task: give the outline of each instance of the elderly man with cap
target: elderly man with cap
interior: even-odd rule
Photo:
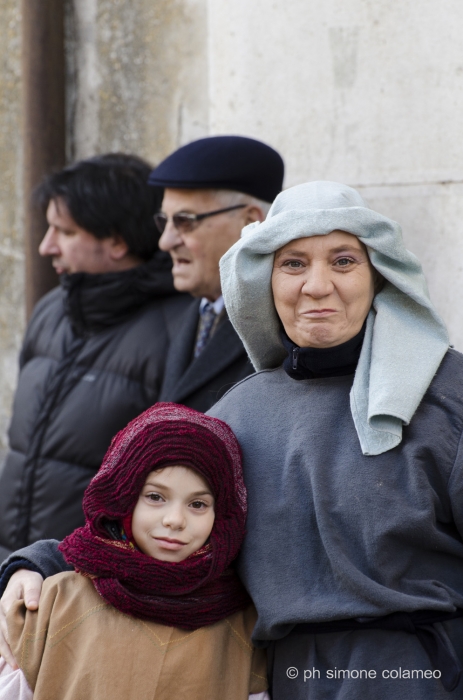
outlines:
[[[273,200],[282,189],[284,166],[282,159],[276,151],[260,141],[240,136],[217,136],[198,140],[180,148],[163,161],[151,174],[149,184],[165,188],[162,211],[154,217],[162,235],[159,244],[161,249],[170,253],[173,261],[174,285],[178,291],[188,292],[198,300],[188,309],[179,320],[177,335],[170,348],[160,400],[181,403],[201,411],[207,411],[228,389],[253,371],[243,346],[227,317],[221,294],[219,261],[223,254],[239,239],[242,228],[250,223],[264,219]]]

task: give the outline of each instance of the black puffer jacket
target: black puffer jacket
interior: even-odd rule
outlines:
[[[48,293],[36,306],[27,330],[20,360],[20,372],[9,433],[10,450],[0,471],[0,562],[11,551],[42,538],[62,538],[83,523],[81,503],[84,490],[99,466],[113,436],[133,418],[154,403],[158,398],[170,336],[176,317],[192,301],[189,296],[175,293],[172,282],[170,257],[160,253],[151,262],[124,272],[97,275],[77,274],[62,277],[61,286]]]

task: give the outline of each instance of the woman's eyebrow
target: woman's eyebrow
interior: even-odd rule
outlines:
[[[190,494],[190,497],[195,497],[207,495],[212,496],[212,494],[210,491],[204,490],[205,491],[192,492],[194,493]]]
[[[363,252],[361,248],[356,246],[347,244],[344,244],[339,246],[335,247],[329,249],[329,253],[350,252],[354,252],[361,253]],[[289,255],[306,256],[308,255],[307,251],[300,250],[293,248],[289,249],[276,251],[276,259],[282,255]]]
[[[347,244],[346,245],[342,245],[334,248],[331,248],[330,251],[332,253],[344,252],[345,251],[357,252],[359,253],[364,251],[359,247]]]
[[[277,251],[275,257],[277,258],[282,255],[292,255],[305,256],[308,254],[304,251],[295,249],[287,249],[285,250],[281,250]]]

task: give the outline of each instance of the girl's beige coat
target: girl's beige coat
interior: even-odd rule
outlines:
[[[65,572],[45,580],[39,610],[35,612],[26,611],[22,601],[15,603],[8,616],[8,626],[13,652],[34,693],[34,700],[130,700],[172,700],[176,698],[188,700],[247,700],[249,694],[266,690],[266,668],[264,652],[252,648],[250,639],[256,618],[255,609],[251,607],[214,625],[191,632],[140,620],[122,614],[102,600],[90,580],[78,574]]]

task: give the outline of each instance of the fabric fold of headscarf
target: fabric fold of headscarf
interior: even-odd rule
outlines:
[[[303,184],[284,191],[277,197],[264,222],[251,224],[243,229],[242,237],[222,258],[220,264],[223,295],[230,320],[245,346],[252,363],[257,370],[275,368],[282,364],[286,354],[280,336],[281,325],[272,297],[271,280],[275,252],[292,240],[318,235],[326,235],[337,229],[353,234],[366,246],[372,264],[386,279],[383,290],[376,295],[367,320],[365,337],[350,396],[351,410],[363,455],[377,455],[394,448],[401,442],[403,425],[408,425],[432,380],[449,346],[446,327],[431,302],[420,263],[404,246],[400,225],[368,208],[355,190],[342,184],[321,181]]]
[[[176,404],[159,403],[136,418],[114,438],[99,471],[86,490],[83,503],[86,524],[67,537],[59,546],[65,558],[79,572],[90,577],[101,596],[119,611],[136,617],[190,630],[213,624],[250,605],[250,599],[231,565],[239,551],[245,531],[246,507],[246,492],[242,477],[240,448],[231,429],[221,421]],[[127,542],[109,539],[105,526],[108,521],[122,522],[134,509],[147,476],[151,471],[173,465],[189,466],[203,476],[209,484],[215,498],[215,520],[208,544],[182,562],[175,563],[157,560],[146,555]]]

